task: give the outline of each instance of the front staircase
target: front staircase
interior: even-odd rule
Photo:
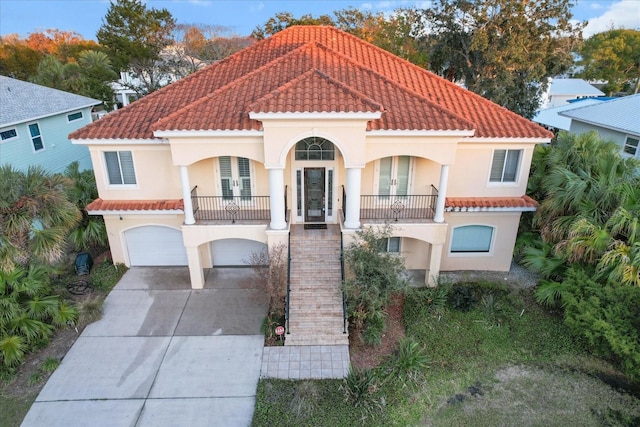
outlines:
[[[340,232],[337,225],[328,225],[326,230],[316,229],[306,231],[302,225],[292,225],[291,230],[290,257],[291,255],[289,328],[284,344],[288,346],[319,345],[348,345],[348,334],[344,332],[342,295],[340,290],[341,280],[340,246]]]

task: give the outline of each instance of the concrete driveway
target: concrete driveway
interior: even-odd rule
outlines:
[[[256,387],[260,374],[263,344],[260,327],[267,310],[267,298],[256,288],[252,270],[245,268],[214,269],[209,271],[204,290],[191,290],[187,268],[131,268],[105,300],[103,318],[86,328],[45,385],[23,422],[22,426],[247,426],[251,423],[255,402]]]

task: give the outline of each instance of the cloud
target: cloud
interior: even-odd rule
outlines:
[[[603,14],[588,21],[588,24],[583,31],[584,38],[588,38],[594,34],[608,30],[612,28],[640,29],[640,3],[635,0],[622,0],[611,4]]]
[[[257,12],[262,11],[265,7],[264,3],[262,2],[257,3],[257,4],[250,6],[249,10],[251,11],[249,12]]]

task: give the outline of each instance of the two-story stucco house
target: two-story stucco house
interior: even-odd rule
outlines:
[[[52,173],[61,173],[72,161],[78,161],[81,170],[92,168],[89,151],[85,146],[73,145],[68,138],[68,134],[92,122],[91,110],[94,106],[99,105],[101,101],[3,76],[0,76],[0,165],[11,164],[13,168],[24,171],[30,166],[40,166]]]
[[[101,197],[88,206],[89,213],[104,215],[114,261],[131,265],[188,265],[193,289],[203,287],[205,269],[220,265],[242,265],[250,253],[277,243],[287,244],[290,235],[302,232],[302,224],[326,224],[341,231],[346,245],[360,227],[391,222],[395,236],[388,241],[388,250],[403,253],[409,269],[425,271],[426,281],[433,281],[441,270],[477,269],[503,271],[509,270],[521,212],[535,210],[536,202],[525,195],[534,144],[550,142],[551,132],[489,101],[362,40],[331,27],[291,27],[145,97],[70,135],[74,143],[89,146]],[[306,246],[317,246],[325,234],[319,231],[316,237],[308,237]],[[319,271],[339,260],[333,258],[313,265]]]

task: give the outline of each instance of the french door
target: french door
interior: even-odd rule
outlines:
[[[407,196],[409,193],[410,182],[411,160],[411,156],[396,156],[383,158],[379,160],[378,184],[378,189],[377,194],[380,196]]]
[[[242,200],[250,200],[252,195],[251,168],[249,159],[240,157],[223,156],[219,158],[219,165],[221,192],[224,199],[232,199],[239,196]]]

